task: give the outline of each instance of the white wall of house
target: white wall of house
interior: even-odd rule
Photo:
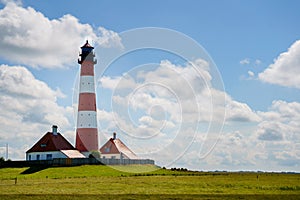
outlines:
[[[26,159],[27,161],[32,160],[51,160],[55,158],[67,158],[67,156],[66,155],[59,151],[51,151],[47,152],[34,152],[26,153]]]
[[[119,153],[117,154],[103,154],[102,152],[101,157],[101,158],[112,159],[110,158],[120,159],[121,157]]]

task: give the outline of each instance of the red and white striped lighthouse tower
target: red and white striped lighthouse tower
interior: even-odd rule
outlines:
[[[81,152],[88,156],[90,151],[98,150],[98,138],[97,121],[96,104],[96,100],[94,74],[94,65],[97,61],[94,59],[95,55],[93,51],[94,47],[92,47],[87,41],[81,48],[80,60],[79,58],[77,63],[81,64],[80,75],[79,90],[78,113],[77,118],[76,141],[76,148]]]

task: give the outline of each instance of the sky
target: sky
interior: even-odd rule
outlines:
[[[5,145],[9,144],[9,158],[15,160],[25,159],[25,152],[55,124],[59,126],[59,130],[73,145],[75,141],[76,117],[76,107],[78,99],[78,52],[87,39],[95,48],[96,59],[95,72],[99,141],[100,145],[104,144],[116,131],[119,138],[141,157],[154,159],[158,165],[169,167],[183,167],[196,170],[300,171],[300,15],[298,10],[300,2],[295,0],[283,1],[260,0],[248,1],[237,0],[187,1],[136,1],[80,1],[50,0],[39,1],[27,0],[19,1],[0,0],[0,9],[0,156],[5,157]]]

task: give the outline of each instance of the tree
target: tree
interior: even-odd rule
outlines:
[[[102,156],[101,155],[99,151],[92,151],[90,155],[89,154],[89,158],[94,158],[98,159]]]
[[[5,165],[5,159],[2,157],[0,157],[0,166]]]

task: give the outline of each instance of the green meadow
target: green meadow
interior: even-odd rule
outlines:
[[[162,169],[155,166],[148,165],[140,166],[136,165],[132,166],[116,166],[112,168],[108,166],[98,165],[85,165],[87,166],[40,168],[0,168],[0,200],[13,199],[75,199],[83,199],[87,200],[92,199],[300,199],[300,174],[272,173],[228,172],[207,172],[177,171],[166,169]],[[140,173],[134,173],[129,171],[137,171]]]

